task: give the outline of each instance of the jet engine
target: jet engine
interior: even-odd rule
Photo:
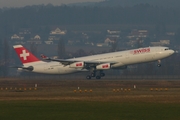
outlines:
[[[96,68],[98,70],[110,69],[111,67],[110,63],[105,63],[103,64],[97,65]]]
[[[76,62],[71,64],[68,66],[71,68],[83,68],[84,66],[84,62]]]

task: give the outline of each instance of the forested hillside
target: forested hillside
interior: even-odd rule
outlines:
[[[0,33],[11,33],[16,30],[20,28],[35,28],[56,25],[70,25],[103,24],[157,24],[162,23],[166,25],[179,25],[180,23],[180,13],[179,15],[180,8],[165,8],[154,6],[147,4],[139,4],[141,5],[137,5],[130,7],[119,7],[121,6],[115,7],[86,7],[64,6],[54,6],[50,5],[28,6],[20,8],[18,8],[0,9]]]
[[[121,7],[129,6],[133,6],[139,4],[149,4],[160,7],[180,7],[180,1],[178,0],[104,0],[103,2],[99,2],[99,3],[95,5],[108,6],[123,6]],[[94,5],[93,3],[92,5]]]

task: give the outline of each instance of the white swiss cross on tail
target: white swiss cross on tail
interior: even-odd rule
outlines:
[[[26,53],[26,50],[22,50],[22,54],[20,54],[20,57],[23,57],[24,60],[27,60],[27,56],[29,56],[29,53]]]
[[[17,45],[13,46],[20,59],[23,64],[32,63],[40,61],[37,57],[34,56],[34,55],[21,45]]]

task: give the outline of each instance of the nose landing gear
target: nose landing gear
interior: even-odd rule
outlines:
[[[161,60],[158,60],[158,62],[157,66],[160,67],[161,67]]]

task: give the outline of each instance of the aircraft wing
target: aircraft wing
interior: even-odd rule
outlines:
[[[85,63],[87,67],[91,67],[101,64],[106,63],[110,63],[112,65],[117,63],[118,62],[108,61],[85,61],[81,60],[83,61],[79,60],[67,59],[56,59],[47,57],[43,55],[40,56],[45,60],[54,61],[62,63],[64,65],[69,65],[73,63],[80,62],[84,62],[84,65]]]

